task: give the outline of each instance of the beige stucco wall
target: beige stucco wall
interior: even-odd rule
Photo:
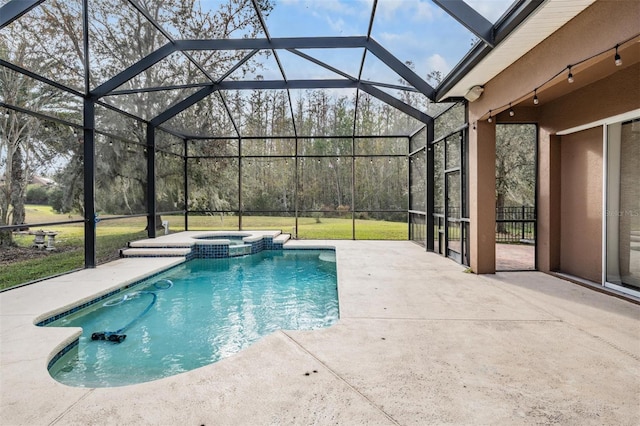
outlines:
[[[603,148],[601,127],[583,134],[560,137],[555,133],[640,108],[640,65],[627,60],[622,67],[604,78],[591,80],[585,85],[569,86],[567,82],[559,82],[554,90],[565,91],[562,96],[534,107],[529,99],[514,107],[516,114],[512,119],[505,113],[499,114],[494,123],[512,122],[535,123],[539,126],[538,169],[538,219],[537,266],[541,271],[562,271],[597,282],[601,281],[602,223],[602,162]],[[599,0],[508,68],[485,85],[485,91],[479,100],[469,105],[469,119],[479,131],[488,122],[480,120],[490,109],[495,110],[531,92],[569,64],[578,62],[640,33],[640,1],[615,1]],[[478,225],[488,227],[488,223],[475,222],[471,216],[471,265],[483,265],[482,272],[489,272],[487,265],[496,256],[491,254],[495,243],[473,234],[483,235],[488,229],[478,229]],[[487,197],[487,192],[481,189],[486,185],[495,185],[495,179],[479,180],[470,190],[470,203],[479,214],[495,204],[495,195]],[[491,165],[485,155],[474,157],[470,146],[470,170],[482,170],[482,175],[489,176],[491,166],[495,175],[495,158]],[[484,139],[490,135],[470,130],[470,144],[479,147],[496,145]],[[481,175],[470,173],[471,178],[483,179]],[[587,69],[582,75],[586,80],[589,76]],[[578,228],[588,229],[588,232],[578,232]],[[588,168],[582,171],[578,165]]]
[[[596,282],[601,282],[602,264],[602,211],[603,130],[600,127],[562,136],[560,142],[561,159],[560,163],[561,173],[560,236],[560,270],[564,272]]]
[[[470,240],[470,268],[476,273],[495,273],[495,165],[496,147],[495,136],[496,132],[495,124],[485,122],[477,122],[476,131],[469,133],[469,216],[471,225]],[[473,247],[490,247],[486,251],[479,253]]]

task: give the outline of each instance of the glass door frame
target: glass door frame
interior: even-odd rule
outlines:
[[[607,288],[639,298],[640,298],[640,291],[618,284],[609,282],[607,277],[608,273],[608,238],[609,234],[608,225],[608,220],[611,213],[609,206],[609,163],[611,155],[610,144],[610,132],[614,126],[621,127],[623,123],[634,120],[640,119],[640,109],[608,118],[597,124],[602,125],[603,135],[603,190],[602,207],[603,205],[602,220],[602,285]]]
[[[468,123],[464,125],[430,143],[431,152],[435,152],[435,145],[443,143],[443,169],[440,176],[433,175],[433,180],[440,179],[444,193],[443,202],[444,211],[440,213],[432,213],[436,227],[434,238],[434,251],[459,263],[469,266],[469,232],[470,222],[468,216],[468,176],[467,167],[468,161],[467,157],[468,149]],[[450,188],[448,176],[458,174],[459,196],[457,202],[459,209],[457,217],[451,217],[449,210],[449,196]],[[458,151],[459,161],[457,165],[447,168],[447,140],[453,137],[459,138]],[[450,244],[450,230],[455,226],[458,230],[459,248],[452,248]]]

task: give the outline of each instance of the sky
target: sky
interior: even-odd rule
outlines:
[[[418,75],[425,78],[430,71],[439,71],[445,76],[471,48],[475,36],[430,0],[378,0],[371,37],[402,61],[411,61]],[[271,37],[343,36],[367,35],[373,0],[275,0],[275,7],[266,18],[267,24]],[[318,50],[305,52],[349,73],[354,72],[356,78],[363,51],[354,49],[332,49],[323,51]],[[291,78],[299,78],[295,75],[306,75],[311,78],[335,78],[335,74],[296,58],[288,52],[280,58],[285,69],[293,69]],[[367,55],[363,75],[364,79],[386,83],[398,84],[398,77],[372,55]],[[464,0],[490,21],[495,22],[512,4],[514,0]],[[266,79],[278,77],[277,66],[274,61],[270,68],[260,71]],[[290,55],[292,66],[288,66]]]

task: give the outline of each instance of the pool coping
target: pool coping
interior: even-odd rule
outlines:
[[[184,257],[188,260],[195,258],[224,258],[242,256],[249,254],[255,254],[264,250],[281,250],[290,237],[288,234],[283,234],[279,231],[187,231],[130,242],[127,248],[120,251],[121,257]],[[243,243],[238,245],[230,243],[233,237],[242,237]]]
[[[114,289],[110,289],[104,293],[96,294],[90,300],[84,299],[79,301],[71,306],[67,305],[57,310],[40,315],[34,319],[34,325],[40,327],[44,327],[56,321],[102,301],[113,296],[126,291],[154,277],[164,273],[177,266],[192,259],[194,256],[186,256],[165,269],[153,271],[143,275],[139,278],[125,283],[121,287]],[[57,361],[79,344],[79,338],[82,333],[78,332],[71,339],[64,342],[57,346],[58,352],[49,360],[47,368],[49,371]],[[329,251],[335,254],[335,246],[323,246],[317,245],[309,246],[305,245],[303,246],[292,246],[281,248],[271,248],[268,250],[261,250],[254,253],[248,254],[246,256],[254,255],[263,251],[304,251],[308,250],[321,251]],[[259,241],[261,237],[254,237],[254,241]],[[338,313],[340,305],[338,299]],[[336,284],[336,294],[338,297],[337,288]]]

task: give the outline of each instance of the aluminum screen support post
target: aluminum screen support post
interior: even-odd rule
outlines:
[[[434,243],[434,202],[435,195],[434,180],[435,176],[434,171],[434,148],[433,144],[434,138],[434,121],[426,126],[427,135],[426,146],[426,219],[426,250],[432,252],[435,250]]]
[[[157,222],[156,209],[155,158],[156,154],[155,143],[155,127],[150,123],[148,123],[146,129],[146,148],[147,170],[147,182],[146,186],[147,196],[147,233],[149,238],[156,238],[156,233]]]
[[[85,97],[83,114],[84,118],[83,143],[84,191],[83,189],[84,203],[84,250],[85,268],[96,268],[96,235],[97,217],[95,207],[95,103],[91,100]]]

